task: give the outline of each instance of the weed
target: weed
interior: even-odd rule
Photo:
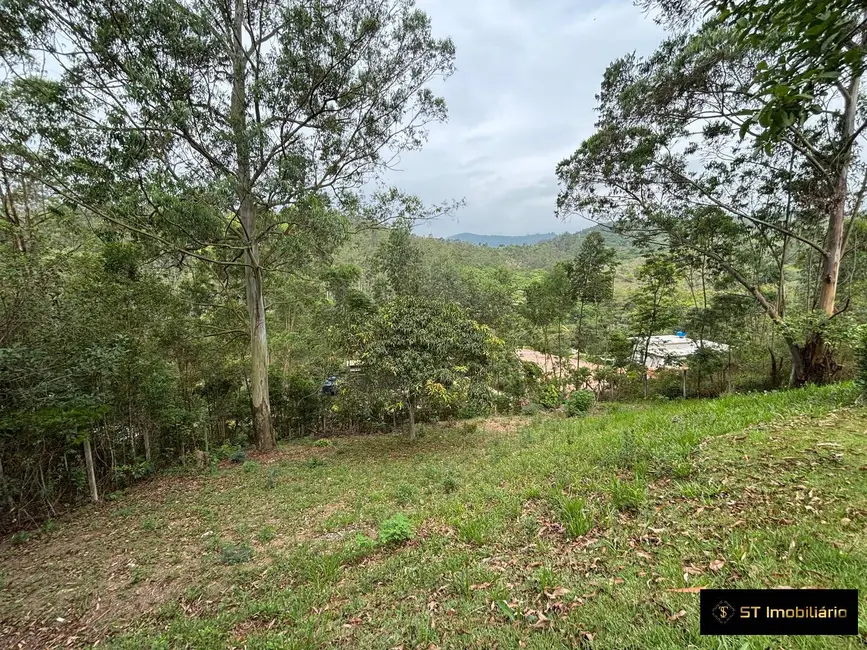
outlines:
[[[644,502],[646,498],[646,485],[638,479],[631,481],[624,481],[616,477],[611,480],[608,489],[612,506],[618,511],[637,511]]]
[[[459,485],[457,480],[453,475],[448,475],[443,478],[442,483],[442,489],[445,494],[449,494],[453,493],[458,490]]]
[[[481,546],[485,543],[488,533],[489,528],[488,523],[485,519],[475,518],[458,524],[457,529],[459,538],[466,542]]]
[[[274,528],[266,525],[257,533],[257,538],[261,543],[266,544],[276,538],[277,534]]]
[[[379,539],[381,543],[388,545],[396,545],[401,544],[411,539],[414,535],[414,529],[411,523],[405,515],[399,513],[384,521],[380,526],[379,531]]]
[[[157,528],[157,520],[151,517],[143,520],[140,525],[142,530],[147,531],[155,531]]]
[[[269,468],[266,484],[266,486],[269,490],[274,488],[276,484],[277,473],[277,469],[274,465]]]
[[[561,522],[564,526],[568,537],[573,538],[582,536],[591,531],[594,525],[593,517],[588,508],[585,499],[578,497],[571,497],[563,495],[558,495],[554,500],[554,504],[555,510]]]
[[[333,443],[329,440],[324,438],[317,440],[313,442],[313,446],[318,447],[327,447],[332,446]]]
[[[11,541],[13,545],[21,545],[27,542],[33,537],[33,533],[29,531],[22,530],[17,532],[12,536]]]
[[[322,467],[326,465],[326,462],[320,457],[316,456],[312,456],[305,461],[304,466],[308,469],[314,469]]]
[[[252,473],[256,473],[260,469],[260,465],[257,461],[251,460],[245,460],[241,466],[243,471],[248,474]]]
[[[400,505],[407,505],[414,500],[417,490],[415,487],[407,484],[401,484],[394,490],[393,495],[394,500]]]
[[[552,589],[556,584],[557,579],[554,572],[550,566],[544,566],[538,568],[533,575],[533,583],[536,590],[541,594]]]
[[[235,565],[245,563],[251,560],[253,556],[253,549],[246,545],[242,544],[239,545],[229,544],[222,545],[220,559],[221,563],[227,565]]]

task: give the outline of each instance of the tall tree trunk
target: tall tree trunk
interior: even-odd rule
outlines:
[[[252,241],[246,255],[249,264],[246,268],[246,290],[251,332],[251,370],[250,393],[252,405],[253,428],[258,449],[269,450],[275,448],[276,444],[275,434],[271,417],[268,380],[269,354],[266,327],[264,297],[262,291],[261,268],[253,265],[257,260],[257,245]]]
[[[145,457],[146,461],[151,462],[151,449],[150,432],[150,428],[149,423],[142,428],[144,445],[145,453]]]
[[[97,503],[99,502],[99,498],[95,474],[90,436],[88,435],[83,442],[86,468],[87,477],[90,489],[92,502]]]
[[[239,204],[239,217],[246,241],[246,248],[244,253],[246,300],[248,309],[251,340],[250,351],[251,356],[250,393],[252,404],[252,424],[257,447],[262,450],[275,449],[276,441],[271,415],[268,381],[268,347],[262,279],[262,270],[259,264],[259,252],[256,237],[256,217],[251,184],[250,151],[246,120],[246,57],[243,32],[244,0],[235,0],[233,19],[233,87],[230,118],[233,130],[237,158],[236,191]]]
[[[843,94],[844,102],[843,124],[841,140],[844,144],[839,156],[839,161],[834,182],[834,190],[820,268],[818,295],[815,308],[827,318],[835,316],[840,265],[845,237],[846,203],[848,192],[848,179],[851,166],[855,132],[855,123],[860,86],[860,75],[856,74]],[[821,324],[808,333],[804,343],[791,350],[793,363],[790,385],[799,386],[809,383],[824,383],[833,379],[839,368],[833,357],[833,353],[824,336],[823,328]]]
[[[834,315],[841,257],[846,213],[846,201],[848,193],[848,178],[852,157],[852,151],[854,144],[851,140],[855,134],[855,122],[860,84],[860,76],[856,75],[850,83],[845,100],[842,140],[849,143],[842,153],[836,179],[833,201],[825,243],[821,275],[821,287],[816,307],[830,317]]]

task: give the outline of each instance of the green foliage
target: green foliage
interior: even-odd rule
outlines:
[[[857,377],[862,393],[867,397],[867,326],[862,325],[860,328],[860,341],[857,348],[858,360],[858,372]]]
[[[376,541],[365,534],[357,533],[353,538],[351,544],[351,552],[356,555],[361,556],[368,555],[376,549]]]
[[[447,494],[453,493],[457,491],[459,487],[459,483],[457,478],[452,475],[448,475],[443,478],[441,483],[443,492]]]
[[[241,466],[243,471],[249,474],[253,473],[257,473],[260,469],[260,465],[257,461],[251,460],[245,460]]]
[[[625,481],[614,477],[608,487],[608,491],[611,499],[611,503],[614,508],[619,511],[636,511],[644,502],[646,498],[646,485],[638,479],[630,481]]]
[[[592,390],[580,389],[572,392],[567,398],[565,402],[565,412],[568,417],[573,417],[586,414],[594,404],[595,400],[595,395]]]
[[[574,497],[563,495],[557,495],[553,500],[552,504],[559,520],[563,525],[569,538],[575,538],[580,537],[590,532],[594,525],[593,516],[587,505],[585,499],[578,497]]]
[[[411,523],[405,515],[399,513],[380,523],[379,532],[379,540],[382,544],[389,545],[398,545],[410,540],[415,534],[414,529]]]
[[[235,565],[249,562],[253,556],[253,549],[245,544],[224,544],[220,550],[220,563],[227,565]]]
[[[412,411],[425,395],[447,398],[449,388],[462,383],[469,388],[467,383],[484,376],[497,347],[501,347],[503,342],[495,338],[489,328],[470,319],[465,311],[456,305],[440,301],[422,299],[412,296],[400,296],[384,305],[366,333],[362,359],[365,379],[381,388],[389,388],[406,401]]]
[[[535,399],[538,404],[547,409],[554,409],[558,408],[563,404],[564,400],[560,386],[556,381],[550,380],[540,384],[537,389]]]

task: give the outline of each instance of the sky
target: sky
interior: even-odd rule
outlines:
[[[649,54],[663,38],[662,29],[628,0],[417,0],[417,5],[429,14],[436,37],[450,36],[456,45],[456,73],[443,82],[438,80],[430,87],[445,98],[449,111],[448,123],[431,124],[428,142],[420,151],[406,152],[384,180],[431,203],[464,199],[467,204],[453,215],[416,226],[416,234],[444,237],[461,232],[508,235],[577,231],[592,224],[578,217],[564,222],[554,216],[557,188],[555,167],[594,131],[596,96],[607,64],[627,53]]]

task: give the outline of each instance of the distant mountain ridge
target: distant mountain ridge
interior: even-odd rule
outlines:
[[[517,236],[495,235],[481,235],[473,233],[460,233],[448,237],[447,240],[452,241],[459,241],[472,244],[493,247],[516,245],[532,245],[537,243],[555,238],[558,234],[552,232],[550,233],[540,233]]]

